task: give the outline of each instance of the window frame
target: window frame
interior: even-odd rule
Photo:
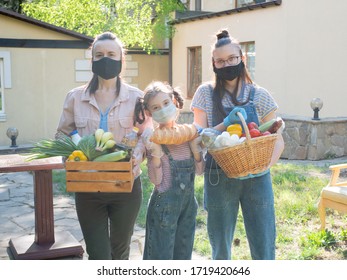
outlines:
[[[240,42],[242,53],[244,57],[245,55],[246,61],[246,66],[249,73],[253,81],[254,79],[255,81],[256,67],[256,45],[255,41],[248,41],[244,42]],[[253,46],[254,51],[250,51],[250,45],[254,45]],[[254,54],[251,56],[255,57],[252,59],[250,54]],[[253,62],[253,65],[250,64]]]
[[[5,89],[4,82],[4,60],[1,56],[0,59],[0,121],[4,120],[6,119],[5,110],[5,102],[4,87]]]
[[[6,121],[5,106],[5,93],[6,89],[12,88],[11,66],[10,52],[8,51],[0,51],[0,64],[1,69],[0,70],[1,88],[1,92],[0,94],[2,95],[1,99],[0,118],[0,122],[2,122]]]
[[[194,95],[196,90],[201,83],[202,81],[202,46],[195,46],[191,47],[188,47],[187,50],[187,99],[192,99]]]

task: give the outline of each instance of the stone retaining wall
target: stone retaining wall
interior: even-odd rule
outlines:
[[[282,116],[283,120],[285,121],[286,127],[283,133],[283,137],[285,142],[285,149],[281,157],[286,159],[313,160],[317,160],[347,156],[347,118],[324,118],[320,120],[312,120],[311,118],[299,117],[296,116],[292,117],[286,117]]]
[[[347,117],[325,118],[318,120],[313,120],[307,117],[293,116],[282,116],[286,126],[283,135],[285,144],[285,148],[281,156],[282,159],[303,160],[317,160],[342,157],[347,155]],[[190,112],[181,112],[178,122],[183,123],[193,123],[193,114]]]

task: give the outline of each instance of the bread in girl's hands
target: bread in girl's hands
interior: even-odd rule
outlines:
[[[151,141],[157,144],[174,145],[178,145],[192,140],[196,137],[198,136],[197,128],[192,124],[177,124],[173,127],[169,128],[168,127],[160,128],[159,127],[154,130],[150,140]]]

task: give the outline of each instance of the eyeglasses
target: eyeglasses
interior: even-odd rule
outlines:
[[[231,66],[235,65],[239,63],[239,60],[241,56],[230,56],[229,58],[225,60],[221,59],[214,60],[214,62],[215,66],[220,68],[225,66],[227,62],[229,66]]]

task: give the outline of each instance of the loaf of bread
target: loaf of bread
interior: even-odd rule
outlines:
[[[159,128],[159,127],[154,130],[150,140],[151,141],[157,144],[174,145],[178,145],[192,140],[198,136],[198,133],[196,128],[195,125],[191,124],[177,124],[173,127],[169,128],[165,127],[163,128]]]

